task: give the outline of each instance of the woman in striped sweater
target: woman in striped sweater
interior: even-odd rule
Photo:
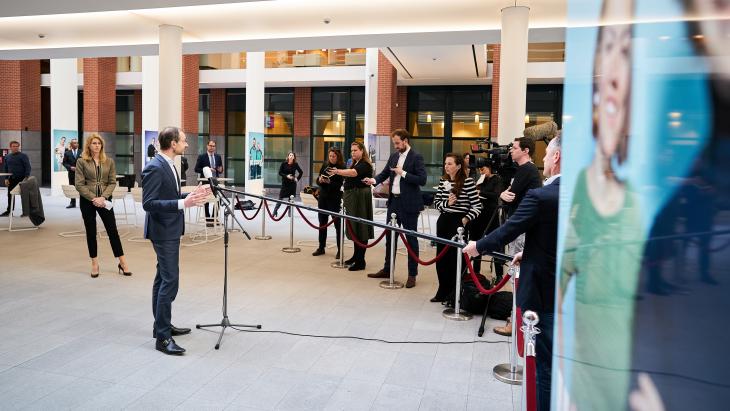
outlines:
[[[446,239],[450,239],[457,234],[458,227],[464,227],[478,216],[481,210],[481,205],[476,187],[472,178],[466,176],[464,172],[464,161],[461,155],[450,153],[446,155],[444,166],[445,173],[440,181],[434,202],[436,209],[441,213],[437,221],[437,236]],[[456,267],[457,249],[451,248],[436,264],[439,286],[437,293],[430,301],[435,302],[444,302],[455,291],[456,277]],[[437,243],[437,254],[446,246]]]

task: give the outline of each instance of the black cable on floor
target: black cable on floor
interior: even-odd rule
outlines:
[[[459,341],[392,341],[375,338],[371,338],[354,336],[336,336],[322,335],[304,334],[289,332],[278,330],[246,330],[233,327],[228,327],[241,332],[254,333],[274,333],[295,336],[316,338],[337,339],[352,339],[356,340],[380,342],[390,344],[436,344],[440,345],[459,344],[466,344],[485,343],[489,344],[508,343],[510,342],[506,340],[499,340],[495,341],[485,340]]]

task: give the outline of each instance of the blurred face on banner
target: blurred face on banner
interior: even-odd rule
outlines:
[[[607,159],[617,155],[621,161],[625,156],[629,126],[631,76],[631,40],[632,34],[630,25],[607,25],[600,29],[600,37],[597,47],[594,68],[594,93],[593,98],[594,110],[594,133],[601,155]],[[604,4],[604,19],[611,21],[625,21],[631,18],[632,2],[609,1]]]

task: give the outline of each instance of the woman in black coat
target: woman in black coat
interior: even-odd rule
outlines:
[[[287,156],[287,160],[282,163],[279,170],[279,175],[282,179],[281,190],[280,188],[279,199],[288,199],[292,195],[296,196],[297,182],[301,179],[303,172],[296,160],[296,156],[294,152],[289,152]],[[274,210],[274,216],[276,217],[281,204],[278,202]]]
[[[328,161],[322,165],[317,181],[319,186],[318,207],[325,210],[336,212],[340,212],[341,208],[343,176],[332,174],[327,172],[328,168],[345,169],[345,166],[342,152],[338,149],[333,147],[328,150]],[[327,228],[323,228],[319,230],[319,245],[312,255],[315,256],[323,255],[325,252],[327,232]],[[336,259],[340,259],[340,220],[336,219],[334,223],[336,234],[337,250]],[[318,214],[320,227],[325,225],[329,218],[326,214]]]

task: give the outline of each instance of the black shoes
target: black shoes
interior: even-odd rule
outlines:
[[[132,272],[128,272],[124,271],[121,265],[122,264],[118,264],[118,268],[119,274],[123,274],[125,276],[131,276],[132,274]]]
[[[0,217],[5,217],[9,216],[10,212],[8,211],[3,212],[5,213],[0,214]]]
[[[335,259],[338,260],[340,259],[340,252],[338,249],[338,252],[336,254]]]
[[[366,264],[363,260],[362,262],[355,262],[347,269],[350,271],[357,271],[364,270],[366,266]]]
[[[68,204],[70,205],[66,206],[66,210],[67,209],[75,208],[75,205],[73,204]]]
[[[325,253],[324,249],[320,248],[317,248],[312,254],[312,256],[317,256],[324,255]]]
[[[355,263],[355,258],[353,257],[349,259],[344,261],[344,264],[347,265],[351,265]]]
[[[178,328],[173,325],[171,325],[171,335],[173,336],[177,336],[189,334],[192,330],[189,328]],[[157,338],[156,331],[153,324],[153,338]]]
[[[185,351],[185,349],[177,345],[174,339],[170,338],[165,340],[159,339],[156,340],[155,349],[169,355],[182,355]]]

